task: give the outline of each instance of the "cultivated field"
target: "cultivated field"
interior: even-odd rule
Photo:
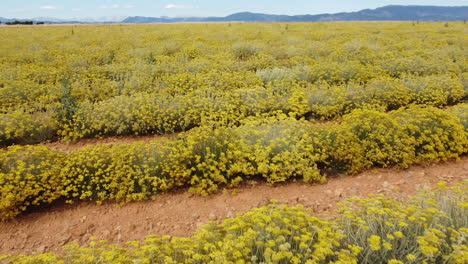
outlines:
[[[343,198],[327,204],[328,211],[341,201],[340,211],[326,218],[315,218],[304,207],[289,207],[278,203],[255,202],[258,208],[246,213],[251,204],[230,210],[227,216],[205,217],[218,222],[177,234],[188,238],[162,236],[164,229],[140,242],[121,243],[121,235],[112,245],[98,240],[111,236],[98,237],[87,246],[81,237],[91,238],[93,229],[66,236],[65,244],[74,240],[80,243],[57,250],[57,237],[34,245],[42,254],[35,256],[16,245],[2,246],[0,253],[25,253],[29,256],[5,256],[2,261],[17,263],[460,263],[468,263],[467,185],[468,119],[468,27],[463,22],[443,23],[366,22],[362,23],[182,24],[146,25],[23,27],[0,27],[0,60],[0,222],[0,226],[26,234],[25,244],[34,232],[26,219],[32,214],[44,214],[67,203],[125,204],[130,202],[154,200],[163,195],[168,202],[186,191],[196,194],[183,199],[214,199],[221,192],[254,192],[257,184],[264,194],[261,199],[283,197],[290,206],[292,197],[265,190],[265,183],[323,184],[333,178],[353,175],[389,167],[398,177],[385,178],[359,191],[366,181],[345,178],[343,185],[299,186],[299,190],[320,192],[302,201],[299,195],[296,202],[312,209],[321,196]],[[390,189],[403,184],[421,184],[425,177],[435,186],[436,178],[459,184],[453,187],[440,183],[434,190],[426,189],[412,198],[398,199]],[[409,179],[401,170],[447,161],[433,174]],[[344,202],[350,196],[362,197],[370,193],[383,193],[387,195]],[[197,215],[197,204],[179,210]],[[141,237],[154,234],[152,229],[137,232]],[[15,243],[14,235],[0,237],[9,243]],[[444,167],[458,166],[451,174],[444,173]],[[164,203],[160,212],[169,212],[170,203]],[[107,211],[95,209],[104,219]],[[99,218],[91,217],[95,226],[99,225]],[[413,188],[402,195],[413,194]]]

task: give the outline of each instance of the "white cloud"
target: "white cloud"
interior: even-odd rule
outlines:
[[[59,10],[64,8],[62,7],[50,5],[47,5],[39,7],[40,10]]]
[[[166,9],[195,9],[199,7],[196,6],[184,5],[180,5],[170,4],[163,7]]]
[[[104,5],[99,7],[99,8],[104,9],[129,9],[137,7],[133,5],[121,5],[115,4],[113,5]]]

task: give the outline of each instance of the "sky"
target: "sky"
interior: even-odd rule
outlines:
[[[261,13],[294,15],[345,12],[350,12],[368,8],[375,8],[387,5],[424,5],[455,6],[468,6],[468,0],[409,0],[405,1],[395,0],[362,0],[358,1],[346,0],[248,0],[223,1],[219,0],[103,0],[0,0],[0,17],[13,18],[51,17],[64,19],[71,18],[102,17],[149,16],[153,17],[166,16],[172,17],[179,16],[225,16],[233,13],[247,11]]]

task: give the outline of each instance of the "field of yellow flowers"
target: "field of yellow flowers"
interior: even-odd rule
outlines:
[[[147,199],[161,192],[180,187],[190,187],[191,191],[205,195],[218,190],[220,186],[234,187],[244,180],[260,177],[271,183],[297,179],[309,182],[325,182],[327,174],[335,172],[358,173],[373,166],[397,166],[405,168],[412,164],[456,158],[468,151],[468,56],[466,50],[467,35],[463,24],[454,23],[447,27],[439,23],[412,24],[408,23],[335,23],[326,24],[206,24],[170,25],[2,28],[0,47],[0,145],[4,146],[0,151],[0,219],[12,218],[32,207],[49,204],[57,199],[102,201],[110,199],[120,202]],[[66,153],[40,145],[27,145],[57,139],[67,140],[115,135],[140,135],[173,133],[185,130],[172,140],[90,147]]]
[[[394,166],[406,168],[410,165],[457,158],[468,152],[468,30],[463,23],[367,23],[228,24],[128,25],[102,26],[10,27],[0,28],[0,195],[0,221],[10,219],[37,206],[46,206],[61,198],[70,202],[82,200],[127,202],[148,199],[162,192],[182,187],[206,196],[225,187],[234,187],[247,180],[262,179],[270,183],[298,180],[314,183],[324,183],[328,175],[338,172],[355,174],[369,168]],[[448,214],[466,212],[466,186],[458,189],[464,200],[453,202],[451,211],[425,204],[397,204],[382,197],[358,201],[361,209],[345,209],[338,229],[332,223],[309,217],[303,209],[272,205],[223,224],[205,227],[193,239],[149,238],[145,245],[134,244],[135,250],[126,250],[96,242],[89,248],[70,248],[64,263],[97,263],[141,259],[133,263],[373,263],[466,263],[467,222],[456,223],[460,215],[435,216],[439,211]],[[94,145],[67,152],[50,148],[40,143],[58,140],[67,141],[108,136],[170,134],[176,137],[163,141]],[[62,257],[42,255],[34,259],[15,259],[20,263],[54,263]],[[396,248],[405,252],[404,256],[394,254]]]
[[[75,140],[80,138],[116,135],[134,135],[161,134],[183,131],[202,125],[235,125],[247,117],[280,111],[297,118],[334,120],[357,109],[388,111],[414,104],[442,107],[466,101],[468,85],[467,32],[464,23],[415,23],[387,23],[375,23],[223,24],[151,25],[28,27],[2,28],[0,32],[0,145],[28,144],[57,139]]]

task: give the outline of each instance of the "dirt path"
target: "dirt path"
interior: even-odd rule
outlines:
[[[59,204],[4,222],[0,222],[0,254],[10,254],[41,252],[59,252],[64,244],[74,241],[85,245],[91,235],[100,239],[104,239],[114,243],[124,243],[130,240],[139,240],[150,234],[182,236],[190,236],[198,228],[209,221],[218,221],[266,204],[271,199],[276,199],[283,203],[291,205],[301,204],[313,210],[315,215],[323,215],[335,208],[335,204],[347,197],[363,197],[373,193],[388,193],[403,198],[414,193],[417,188],[426,185],[433,185],[442,180],[453,183],[468,179],[468,157],[464,156],[461,160],[423,166],[416,166],[406,170],[386,169],[372,170],[356,176],[342,176],[330,180],[325,185],[309,185],[301,183],[290,183],[272,186],[262,183],[246,185],[240,188],[237,196],[227,192],[204,197],[193,195],[184,191],[159,195],[155,200],[131,203],[119,208],[111,203],[100,205],[88,202],[82,202],[71,205]]]

